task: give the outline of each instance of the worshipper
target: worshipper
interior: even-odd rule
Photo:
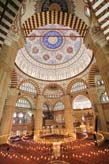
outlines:
[[[7,149],[7,154],[9,154],[10,146],[8,144],[6,151]]]

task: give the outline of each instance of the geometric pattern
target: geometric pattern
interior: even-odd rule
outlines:
[[[34,60],[43,64],[54,65],[65,63],[71,60],[71,59],[73,60],[78,53],[80,49],[82,43],[82,39],[77,32],[66,26],[64,26],[56,24],[48,24],[50,25],[46,25],[40,28],[37,28],[37,30],[33,30],[32,33],[31,31],[28,37],[26,37],[26,49],[30,57],[34,59]]]

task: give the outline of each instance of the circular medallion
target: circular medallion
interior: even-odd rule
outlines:
[[[73,34],[75,33],[71,33],[70,35],[70,39],[74,41],[78,38]]]
[[[63,41],[63,37],[61,35],[58,31],[49,31],[46,33],[45,34],[42,40],[42,41],[44,45],[47,49],[54,49],[54,50],[58,48],[62,45]]]
[[[48,54],[44,54],[43,58],[44,60],[48,60],[50,58]]]
[[[41,64],[54,66],[52,65],[58,65],[56,66],[66,63],[71,61],[69,60],[76,60],[76,57],[80,49],[82,42],[81,38],[79,37],[75,37],[79,35],[77,32],[71,29],[66,26],[59,25],[55,24],[48,24],[50,25],[46,25],[36,30],[33,30],[26,39],[26,49],[30,57]],[[67,37],[68,36],[70,37]]]
[[[68,53],[73,53],[73,48],[72,47],[68,47],[67,50]]]
[[[35,40],[36,36],[36,34],[34,33],[32,33],[29,38],[30,41],[31,39],[31,41]]]
[[[33,53],[37,54],[39,51],[40,50],[36,47],[33,47],[32,52]]]

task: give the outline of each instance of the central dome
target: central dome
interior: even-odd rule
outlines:
[[[55,65],[60,64],[67,62],[73,58],[76,55],[80,48],[81,44],[82,41],[80,37],[76,37],[80,35],[79,34],[70,28],[65,26],[54,24],[55,25],[49,24],[37,29],[38,30],[33,30],[29,35],[26,40],[26,49],[30,57],[31,57],[38,62],[45,64],[51,65]]]
[[[18,68],[26,74],[32,77],[37,79],[51,81],[55,81],[62,80],[74,77],[78,75],[84,71],[90,64],[93,58],[93,56],[92,51],[86,48],[83,42],[83,38],[79,35],[79,33],[71,29],[70,27],[57,24],[47,24],[49,25],[42,26],[34,30],[32,30],[26,38],[26,40],[25,47],[22,48],[18,51],[15,62]]]

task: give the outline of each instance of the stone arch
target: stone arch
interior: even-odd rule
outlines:
[[[44,104],[47,105],[48,107],[52,107],[52,105],[50,101],[51,100],[46,100],[43,102],[43,106]]]
[[[53,109],[57,103],[60,102],[64,105],[64,107],[65,109],[65,105],[63,100],[57,100],[54,104]]]
[[[85,80],[78,78],[73,80],[68,84],[66,91],[67,94],[70,94],[71,89],[74,84],[78,82],[83,82],[86,86],[88,89],[88,85]]]
[[[36,82],[30,79],[26,79],[22,81],[21,81],[19,85],[18,84],[18,88],[20,88],[20,85],[27,82],[27,83],[31,83],[35,88],[37,92],[38,95],[42,94],[41,93],[39,86]]]
[[[75,95],[72,100],[72,105],[76,97],[80,96],[84,96],[85,97],[90,101],[92,107],[92,103],[91,100],[89,96],[83,93],[83,94],[78,93],[78,94]],[[88,108],[88,107],[87,106],[87,108]]]
[[[27,94],[21,94],[23,95],[18,95],[16,102],[21,98],[24,98],[28,100],[32,106],[32,109],[35,109],[36,103],[34,99],[31,95]]]
[[[74,94],[72,98],[72,102],[77,96],[81,95],[87,97],[89,99],[90,99],[90,95],[89,97],[88,93],[84,92],[80,93],[79,92],[75,94]]]
[[[46,90],[47,89],[54,87],[56,87],[60,89],[62,91],[63,95],[65,95],[65,91],[64,90],[59,84],[53,83],[48,83],[50,84],[46,85],[42,92],[42,95],[44,95],[44,93]]]

